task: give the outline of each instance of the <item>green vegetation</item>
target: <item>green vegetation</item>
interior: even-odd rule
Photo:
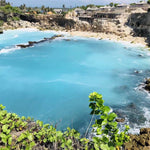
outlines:
[[[104,106],[104,100],[102,99],[102,95],[99,94],[95,92],[93,92],[89,97],[91,102],[89,106],[92,110],[90,114],[100,116],[98,117],[100,118],[95,120],[95,124],[93,124],[94,130],[97,134],[97,135],[101,135],[101,137],[93,137],[94,146],[96,150],[100,149],[99,148],[107,150],[108,149],[112,150],[116,148],[114,147],[119,147],[123,145],[123,143],[124,143],[129,140],[129,135],[128,137],[127,133],[129,129],[129,126],[125,126],[125,130],[124,131],[119,133],[118,124],[115,120],[117,116],[114,112],[111,112],[111,110],[108,106]]]
[[[5,14],[17,14],[17,15],[21,14],[21,10],[17,7],[13,7],[10,5],[4,5],[6,6],[1,6],[0,8],[0,12],[3,12]]]
[[[102,136],[95,136],[91,141],[85,137],[86,138],[81,138],[79,133],[74,129],[67,128],[65,132],[58,131],[51,125],[47,124],[43,124],[43,122],[38,120],[35,123],[30,117],[26,118],[24,116],[20,118],[19,116],[14,113],[9,113],[5,110],[3,105],[0,105],[0,149],[5,150],[25,149],[28,150],[39,147],[41,148],[56,149],[58,150],[63,149],[67,150],[82,149],[86,150],[90,149],[97,150],[101,149],[104,150],[113,150],[117,149],[130,139],[127,134],[128,128],[130,127],[126,126],[124,131],[119,133],[119,130],[117,126],[117,122],[115,120],[117,116],[115,113],[111,112],[109,107],[104,105],[104,101],[101,95],[95,92],[90,94],[89,98],[90,103],[89,107],[93,110],[91,111],[92,117],[96,115],[101,119],[95,119],[95,124],[93,125],[94,129],[92,130],[97,134]],[[86,134],[87,134],[89,129],[88,127]],[[91,119],[90,126],[91,125],[92,121]]]
[[[91,4],[84,6],[84,5],[76,8],[80,8],[86,10],[87,10],[88,7],[93,8],[91,7],[95,7],[99,8],[104,6],[102,5],[98,5]]]
[[[150,4],[150,0],[148,0],[147,3]]]
[[[2,20],[0,20],[0,25],[1,27],[4,23],[4,21]]]

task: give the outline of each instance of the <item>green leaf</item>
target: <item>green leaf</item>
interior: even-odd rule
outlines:
[[[22,120],[26,120],[26,117],[24,116],[21,117]]]
[[[8,145],[11,145],[12,141],[12,137],[9,137],[8,140]]]
[[[108,114],[109,113],[111,109],[107,106],[104,106],[103,108],[103,112],[104,114]]]
[[[11,133],[10,132],[10,129],[8,129],[9,127],[9,125],[5,124],[7,125],[3,125],[2,128],[3,132],[7,134]]]
[[[1,139],[4,144],[7,144],[7,139],[8,139],[7,135],[6,135],[2,133],[0,135]]]
[[[20,142],[28,137],[26,135],[25,133],[22,133],[19,137],[17,141]]]
[[[114,113],[110,113],[108,116],[108,121],[112,121],[118,116]]]
[[[33,140],[33,136],[32,133],[28,133],[27,137],[29,141],[32,141]]]
[[[4,110],[5,109],[5,105],[4,107],[1,103],[0,106],[0,110]]]
[[[110,150],[108,146],[108,144],[101,144],[100,147],[102,150]]]

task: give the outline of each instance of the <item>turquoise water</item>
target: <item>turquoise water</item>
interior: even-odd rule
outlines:
[[[0,37],[0,103],[6,106],[7,110],[10,112],[14,112],[20,115],[29,116],[42,120],[46,123],[57,124],[58,129],[64,129],[68,126],[73,127],[84,133],[89,123],[90,119],[88,104],[88,96],[91,92],[96,91],[102,94],[106,105],[110,106],[120,116],[126,118],[126,122],[136,131],[140,127],[149,125],[150,98],[147,93],[137,88],[144,79],[145,77],[150,76],[150,68],[149,70],[150,59],[149,52],[135,46],[108,41],[76,37],[66,37],[43,43],[24,49],[19,49],[14,46],[17,44],[26,43],[29,41],[37,41],[42,39],[45,37],[50,37],[57,33],[53,32],[42,32],[34,30],[9,30],[4,32]],[[65,41],[64,38],[70,38],[70,41]],[[134,73],[137,69],[140,73]]]

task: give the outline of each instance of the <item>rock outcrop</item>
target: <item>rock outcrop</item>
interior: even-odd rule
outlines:
[[[124,144],[124,149],[127,150],[150,150],[150,128],[141,128],[140,130],[140,134],[138,135],[130,135],[130,142]]]
[[[0,29],[0,34],[4,33],[3,32],[3,29],[1,27]]]
[[[30,47],[35,45],[36,44],[43,43],[44,42],[53,40],[59,37],[63,37],[63,35],[55,35],[50,38],[45,38],[39,41],[29,41],[28,44],[21,44],[17,45],[17,47],[24,48]]]
[[[145,82],[144,89],[148,91],[149,93],[150,91],[150,78],[147,78]]]

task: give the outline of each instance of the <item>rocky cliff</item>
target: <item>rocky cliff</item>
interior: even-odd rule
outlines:
[[[117,35],[121,39],[129,37],[127,36],[146,37],[147,39],[147,43],[150,43],[149,41],[150,33],[150,14],[149,12],[145,12],[139,13],[140,12],[128,13],[122,13],[118,14],[112,13],[97,13],[89,17],[89,16],[78,17],[76,13],[74,12],[69,12],[66,16],[66,17],[59,15],[32,15],[26,14],[20,15],[20,19],[24,21],[20,21],[8,22],[7,21],[8,16],[4,14],[0,14],[0,19],[3,18],[3,19],[6,23],[4,23],[4,29],[13,28],[17,28],[22,27],[20,28],[32,27],[36,27],[42,30],[62,30],[69,31],[67,30],[82,31],[90,31],[98,33],[102,33],[111,34]]]
[[[150,36],[150,13],[132,13],[128,18],[127,25],[131,27],[133,29],[134,33],[135,36],[148,37]]]

